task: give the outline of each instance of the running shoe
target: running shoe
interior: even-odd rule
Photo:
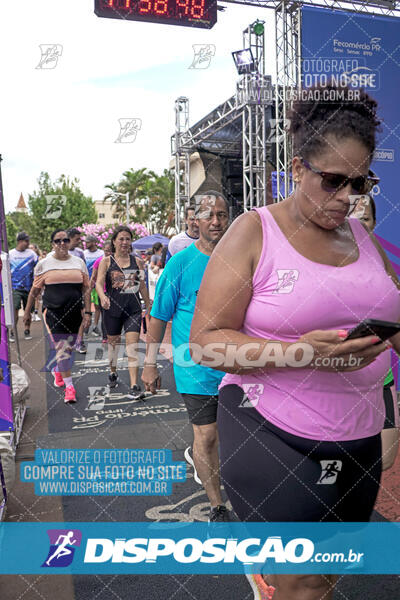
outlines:
[[[193,458],[193,454],[192,447],[190,446],[185,450],[184,455],[184,457],[187,462],[193,467],[194,474],[193,475],[195,481],[200,485],[202,485],[202,483],[197,473]]]
[[[209,515],[208,522],[211,523],[230,522],[231,520],[229,517],[229,512],[225,505],[219,505],[211,509]]]
[[[275,589],[274,587],[267,584],[261,574],[248,574],[247,572],[246,576],[253,591],[254,596],[252,600],[272,600]]]
[[[92,334],[97,337],[98,337],[102,334],[101,333],[97,326],[95,326],[92,330]]]
[[[109,385],[110,388],[114,388],[118,386],[119,381],[117,373],[113,372],[111,373],[110,373],[108,377]]]
[[[31,340],[32,338],[31,333],[30,335],[30,331],[31,330],[28,329],[24,330],[24,339],[27,340]]]
[[[12,344],[13,343],[15,342],[15,338],[13,330],[10,330],[9,333],[9,340]]]
[[[83,341],[77,345],[76,348],[77,352],[81,354],[86,354],[87,352],[87,348],[84,342]]]
[[[66,386],[65,393],[64,401],[67,405],[69,403],[73,403],[77,401],[76,396],[76,391],[73,385]]]
[[[135,400],[144,400],[145,396],[145,392],[140,389],[142,388],[138,385],[136,384],[130,388],[130,393],[129,395]]]
[[[54,385],[57,387],[63,387],[65,384],[62,376],[61,373],[53,369],[52,372],[54,379]]]
[[[41,321],[41,318],[39,316],[37,311],[36,310],[32,316],[32,321],[39,322],[37,321]]]

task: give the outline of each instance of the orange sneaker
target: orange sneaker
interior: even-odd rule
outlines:
[[[53,369],[52,373],[54,378],[54,385],[57,387],[63,387],[65,384],[62,376],[60,372],[56,371]]]
[[[253,600],[272,600],[275,589],[273,586],[269,586],[265,581],[261,574],[252,574],[248,573],[246,576],[249,582],[254,594]]]
[[[70,385],[66,387],[65,391],[65,395],[64,402],[67,403],[72,403],[76,402],[76,391],[73,385]]]

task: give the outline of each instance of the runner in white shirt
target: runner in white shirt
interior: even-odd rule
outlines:
[[[185,215],[186,231],[180,233],[172,237],[168,245],[168,250],[166,259],[166,263],[170,257],[189,246],[191,244],[199,238],[199,230],[195,220],[195,211],[194,207],[189,205],[185,209]]]

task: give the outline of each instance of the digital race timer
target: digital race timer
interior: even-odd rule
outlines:
[[[204,28],[210,29],[214,26],[217,20],[217,0],[95,0],[95,14],[100,17],[122,19],[138,21]]]

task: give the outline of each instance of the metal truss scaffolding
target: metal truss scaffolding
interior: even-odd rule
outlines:
[[[189,127],[189,100],[185,97],[179,97],[175,102],[175,134],[172,138],[172,153],[175,157],[175,222],[177,231],[180,231],[182,213],[184,206],[188,203],[190,196],[189,186],[190,168],[190,150],[184,147],[183,139]]]
[[[237,93],[217,107],[206,117],[190,128],[187,126],[188,112],[188,99],[178,98],[175,103],[176,121],[175,134],[172,138],[172,152],[175,157],[175,197],[176,227],[179,232],[182,208],[189,199],[189,155],[198,149],[207,150],[221,156],[243,157],[243,209],[248,210],[255,206],[266,205],[267,172],[266,163],[266,107],[273,103],[271,77],[265,75],[264,49],[264,34],[258,35],[254,34],[252,23],[243,33],[244,48],[251,48],[257,69],[241,76],[237,84]]]
[[[301,59],[300,49],[301,13],[300,6],[296,3],[283,0],[275,11],[276,47],[276,71],[275,104],[276,166],[278,181],[283,177],[282,185],[277,186],[278,202],[289,195],[289,180],[292,154],[291,149],[291,141],[287,132],[288,122],[287,115],[289,99],[292,91],[300,87]]]
[[[294,0],[283,0],[275,3],[276,55],[276,75],[275,98],[276,122],[276,166],[278,174],[282,174],[282,185],[277,186],[278,197],[277,201],[283,200],[289,193],[289,187],[292,156],[291,139],[286,129],[288,125],[287,112],[292,92],[301,88],[301,7],[304,5],[356,12],[360,14],[380,15],[400,17],[400,3],[387,0],[380,0],[364,1],[308,0],[301,2]]]
[[[292,4],[313,6],[335,10],[343,10],[361,13],[365,13],[389,16],[400,16],[400,0],[302,0],[304,1],[293,0]],[[281,0],[223,0],[227,3],[244,5],[263,8],[276,9],[280,6]]]
[[[238,90],[244,88],[244,102],[242,114],[243,124],[242,130],[243,134],[243,207],[244,211],[251,209],[255,206],[261,206],[266,204],[267,173],[266,166],[266,132],[265,103],[272,100],[271,91],[271,80],[265,78],[265,66],[264,35],[256,35],[251,24],[243,33],[243,47],[251,49],[256,64],[257,70],[243,76],[238,85]]]
[[[297,0],[224,0],[229,3],[275,9],[276,47],[276,83],[273,90],[270,77],[265,75],[264,58],[264,35],[255,35],[252,23],[243,33],[244,48],[251,48],[257,69],[240,77],[236,94],[217,107],[206,117],[190,128],[188,124],[189,115],[188,98],[178,98],[175,103],[176,119],[175,134],[172,138],[172,152],[175,157],[175,197],[176,229],[180,231],[181,215],[184,205],[190,200],[190,154],[197,150],[207,150],[218,155],[243,157],[243,210],[266,204],[267,174],[266,152],[269,143],[274,142],[276,147],[276,169],[278,177],[282,172],[283,184],[277,186],[278,202],[288,195],[292,155],[290,135],[286,131],[288,102],[294,90],[299,89],[301,80],[301,7],[305,5],[372,15],[400,17],[400,0],[305,0],[301,2]],[[275,103],[275,122],[266,125],[266,108]],[[270,137],[265,139],[269,130]]]

